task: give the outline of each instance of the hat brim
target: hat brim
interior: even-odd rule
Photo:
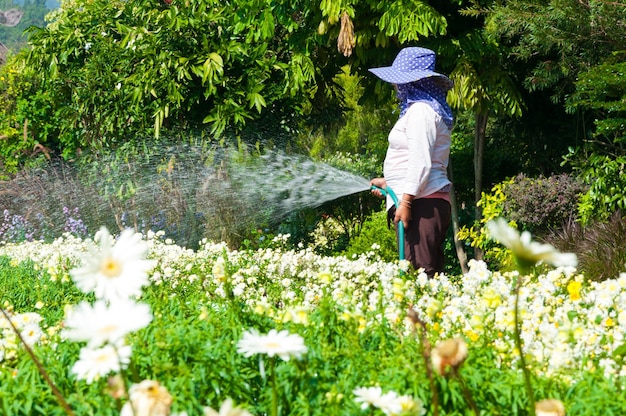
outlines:
[[[414,82],[426,78],[435,77],[439,79],[444,87],[448,89],[452,88],[454,84],[447,76],[433,71],[425,70],[403,71],[399,71],[391,67],[381,67],[377,68],[373,68],[368,70],[384,81],[394,84],[405,84]]]

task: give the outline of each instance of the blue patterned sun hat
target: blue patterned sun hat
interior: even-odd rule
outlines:
[[[391,66],[374,68],[368,70],[384,81],[395,84],[405,84],[417,81],[424,78],[437,77],[442,83],[445,89],[452,89],[453,83],[449,78],[442,74],[435,72],[435,54],[432,50],[420,47],[409,47],[401,50],[393,62]]]

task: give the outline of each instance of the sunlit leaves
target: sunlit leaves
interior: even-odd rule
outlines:
[[[321,0],[320,5],[319,6],[323,16],[328,17],[329,24],[334,24],[338,22],[341,13],[345,7],[341,0]]]
[[[432,35],[445,35],[447,23],[444,17],[426,3],[420,2],[411,2],[410,7],[402,1],[398,0],[389,5],[381,17],[379,23],[380,30],[388,36],[396,36],[400,42],[414,41]]]
[[[191,2],[175,1],[169,6],[164,3],[133,0],[126,2],[96,2],[77,0],[66,4],[52,15],[52,23],[44,30],[35,30],[32,39],[33,46],[28,62],[34,68],[46,68],[38,72],[43,83],[50,83],[62,118],[61,142],[70,147],[97,145],[152,126],[154,133],[158,135],[163,126],[175,120],[188,125],[211,123],[211,130],[218,134],[231,127],[243,126],[247,120],[257,117],[271,103],[282,101],[310,88],[314,83],[316,70],[307,52],[292,52],[291,48],[307,45],[290,45],[284,35],[301,29],[299,19],[287,8],[266,0],[240,0],[236,7],[213,0],[204,0]],[[278,82],[285,84],[280,89],[271,84]]]
[[[218,80],[223,74],[224,70],[224,63],[222,57],[218,54],[213,52],[209,54],[209,55],[202,65],[202,71],[196,74],[201,76],[203,83],[213,84],[214,80]]]

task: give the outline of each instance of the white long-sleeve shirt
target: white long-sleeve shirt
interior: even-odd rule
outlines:
[[[383,173],[388,187],[401,199],[404,193],[410,194],[417,198],[422,198],[437,192],[451,183],[447,176],[451,139],[451,131],[438,113],[433,110],[427,103],[417,102],[409,107],[406,112],[396,123],[388,135],[389,145],[384,163]],[[387,200],[387,209],[394,205],[389,196]]]

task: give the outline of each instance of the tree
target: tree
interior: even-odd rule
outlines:
[[[474,115],[475,121],[474,144],[474,186],[476,207],[475,212],[475,220],[478,224],[482,218],[482,211],[478,202],[481,198],[483,188],[482,181],[487,123],[490,115],[521,116],[523,104],[519,90],[504,59],[503,49],[495,40],[479,29],[464,34],[455,41],[452,48],[457,56],[456,66],[451,75],[455,85],[449,96],[449,100],[452,106],[459,109],[470,109]],[[482,251],[477,248],[474,255],[478,259],[482,259]]]
[[[52,14],[48,27],[31,29],[31,49],[16,60],[15,67],[25,66],[34,76],[16,98],[24,110],[15,122],[22,126],[28,118],[28,131],[34,142],[70,157],[80,149],[113,146],[135,135],[149,131],[158,136],[162,129],[204,129],[205,124],[213,136],[254,137],[258,131],[295,136],[305,119],[315,126],[328,126],[341,120],[342,93],[333,80],[344,64],[351,63],[359,72],[384,61],[385,57],[371,46],[385,47],[397,42],[412,42],[427,36],[445,34],[445,19],[426,3],[408,6],[399,1],[388,7],[372,0],[349,3],[323,1],[318,9],[303,1],[238,0],[233,2],[166,0],[96,1],[78,0],[66,2]],[[42,107],[29,97],[48,95]],[[35,118],[49,120],[46,128],[37,125]],[[22,137],[14,135],[8,139],[15,147]],[[358,8],[359,16],[353,27],[351,17]],[[337,39],[343,40],[342,54],[337,49]],[[390,56],[394,51],[387,47],[384,52]],[[351,27],[360,33],[355,38]]]
[[[625,138],[624,134],[626,85],[621,74],[625,68],[623,63],[626,49],[623,28],[626,21],[626,7],[623,3],[606,0],[577,1],[573,0],[526,1],[514,0],[494,7],[488,29],[511,47],[511,56],[532,66],[525,79],[525,86],[529,91],[550,90],[554,102],[563,104],[570,113],[577,114],[581,121],[584,141],[568,155],[568,161],[591,186],[579,209],[582,221],[587,222],[591,219],[606,219],[615,210],[625,206],[626,200],[622,194],[623,185],[618,177],[622,170]]]

